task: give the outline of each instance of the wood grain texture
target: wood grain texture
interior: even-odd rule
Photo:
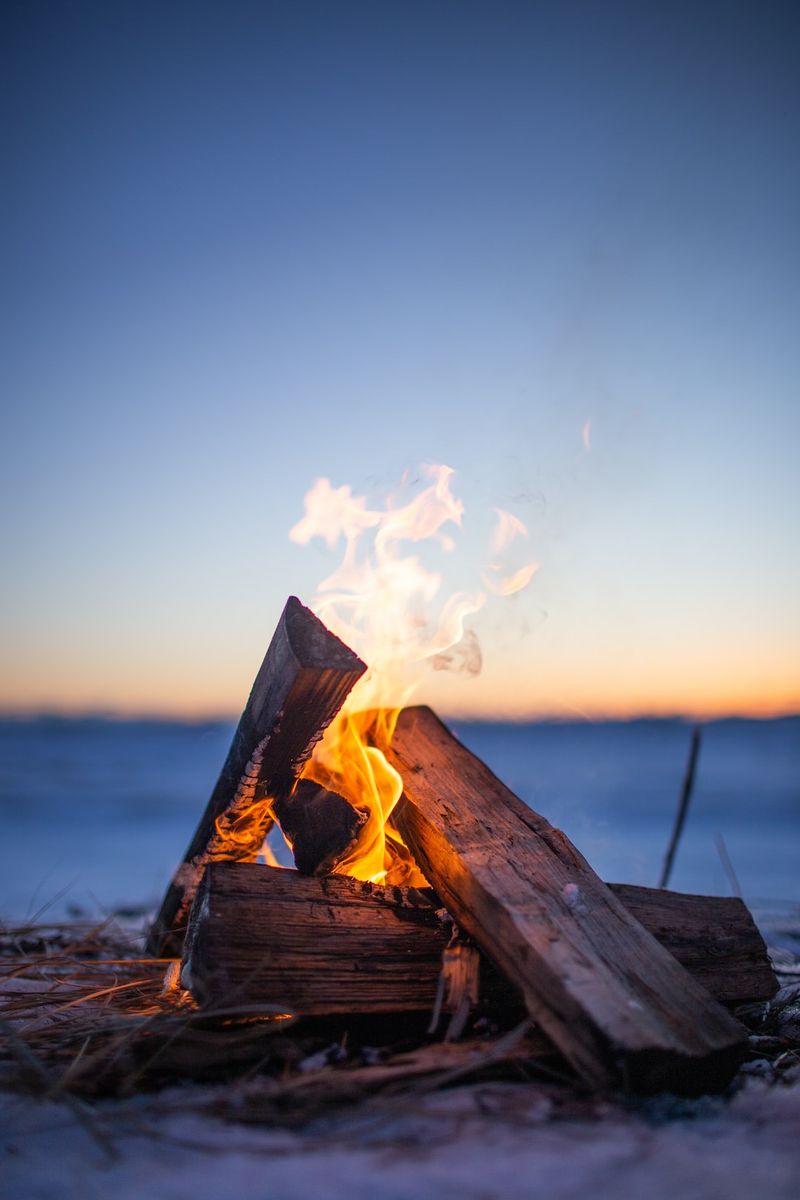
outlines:
[[[685,967],[688,972],[720,1002],[730,1007],[770,999],[778,989],[778,982],[771,965],[766,945],[747,906],[737,897],[708,897],[632,885],[608,884],[610,889],[630,913]]]
[[[624,908],[566,837],[516,797],[425,708],[411,708],[400,715],[388,759],[404,779],[404,794],[392,817],[420,867],[460,926],[521,990],[529,1013],[587,1082],[596,1087],[624,1086],[646,1091],[669,1089],[688,1093],[724,1085],[736,1068],[745,1039],[745,1031]]]
[[[254,1002],[281,1006],[287,1011],[308,1015],[336,1013],[417,1011],[431,1006],[442,949],[452,931],[439,920],[431,896],[413,889],[386,889],[342,876],[310,877],[293,871],[253,864],[211,863],[207,868],[192,911],[183,957],[182,980],[201,1004]]]
[[[189,909],[206,863],[217,859],[254,860],[273,821],[265,801],[270,796],[288,793],[299,769],[367,666],[295,597],[289,597],[251,691],[218,780],[183,859],[170,884],[150,933],[148,951],[156,956],[179,956]],[[246,821],[244,830],[239,820],[260,804],[259,818]]]
[[[431,890],[385,889],[339,876],[309,879],[295,872],[253,864],[210,863],[191,914],[184,955],[184,975],[199,1001],[215,1006],[231,1002],[272,1005],[312,1015],[339,1012],[433,1010],[443,953],[453,926],[435,916],[441,903]],[[763,942],[742,902],[733,898],[686,896],[660,890],[612,885],[611,889],[650,931],[718,998],[740,1002],[769,998],[777,988]],[[486,958],[481,966],[481,1007],[497,1020],[511,1020],[524,1008],[521,995]]]

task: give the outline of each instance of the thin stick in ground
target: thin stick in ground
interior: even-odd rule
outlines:
[[[701,727],[697,724],[692,731],[690,748],[674,825],[658,886],[666,889],[670,878],[676,852],[682,833],[692,794],[701,739]]]
[[[740,884],[726,845],[725,840],[721,832],[715,833],[715,841],[718,854],[720,861],[734,895],[738,897],[742,897],[742,892]]]

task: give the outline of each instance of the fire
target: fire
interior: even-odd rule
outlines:
[[[488,590],[502,596],[509,596],[525,588],[541,565],[537,562],[530,562],[507,573],[501,557],[506,551],[513,540],[519,536],[527,537],[528,533],[527,528],[519,518],[501,509],[495,509],[497,519],[490,547],[494,560],[482,574],[483,581]]]
[[[485,591],[457,591],[442,601],[442,573],[424,564],[412,546],[433,542],[444,555],[454,551],[465,507],[451,492],[453,469],[443,465],[424,467],[421,475],[428,485],[409,499],[404,498],[416,483],[405,476],[397,492],[388,496],[382,508],[370,509],[364,497],[353,495],[349,486],[333,487],[329,479],[318,479],[305,497],[305,515],[290,531],[291,540],[301,545],[320,537],[331,549],[344,540],[344,552],[340,564],[320,585],[312,607],[325,624],[363,657],[370,666],[315,750],[302,775],[342,795],[369,815],[353,853],[336,867],[336,871],[369,881],[421,886],[426,883],[390,819],[403,791],[402,780],[379,747],[390,745],[397,717],[420,681],[426,664],[444,670],[453,658],[447,653],[461,643],[479,670],[480,652],[465,633],[464,620],[479,611],[486,601]],[[512,539],[528,535],[524,525],[515,516],[497,509],[497,524],[491,546],[492,562],[482,578],[487,589],[506,596],[528,584],[539,564],[529,563],[505,575],[502,556]]]

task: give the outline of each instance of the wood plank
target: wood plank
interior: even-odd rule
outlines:
[[[229,1003],[266,1004],[308,1014],[433,1010],[443,953],[453,926],[435,915],[441,903],[431,890],[386,889],[340,876],[309,879],[291,871],[257,865],[221,862],[208,866],[192,914],[184,954],[184,977],[201,1003],[213,1006]],[[612,885],[611,889],[650,931],[718,998],[743,1002],[770,998],[777,988],[763,942],[745,906],[736,898],[686,896],[661,890]],[[514,1020],[524,1006],[521,995],[486,958],[481,967],[481,1007],[498,1021]]]
[[[592,1086],[692,1092],[725,1084],[735,1069],[745,1040],[745,1031],[624,908],[566,837],[516,797],[425,708],[411,708],[401,713],[387,758],[404,778],[404,794],[392,817],[420,867],[460,926],[522,991],[529,1013],[577,1070]]]
[[[147,950],[155,956],[179,956],[190,906],[207,862],[223,859],[254,861],[272,824],[269,797],[288,793],[299,769],[367,666],[295,597],[289,597],[251,691],[218,780],[183,859],[170,884],[150,933]]]

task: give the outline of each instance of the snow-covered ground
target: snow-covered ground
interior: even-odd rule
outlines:
[[[227,1123],[196,1111],[214,1100],[214,1089],[197,1087],[101,1105],[93,1112],[110,1139],[112,1158],[67,1108],[18,1097],[6,1098],[0,1143],[3,1165],[0,1195],[9,1200],[211,1200],[311,1200],[512,1200],[534,1197],[563,1200],[794,1200],[800,1193],[800,1077],[790,1086],[753,1080],[730,1101],[654,1101],[642,1112],[610,1104],[562,1109],[545,1087],[535,1084],[481,1084],[353,1110],[298,1132]]]
[[[4,832],[0,848],[0,918],[18,922],[47,906],[48,920],[75,907],[94,915],[122,906],[154,907],[195,827],[225,757],[232,730],[231,724],[44,719],[28,721],[0,719],[0,810]],[[455,730],[517,794],[570,836],[604,879],[654,886],[657,882],[672,825],[689,742],[689,728],[679,720],[634,722],[519,725],[462,724]],[[695,791],[671,883],[676,890],[729,895],[734,885],[718,854],[717,835],[722,835],[744,897],[757,908],[762,899],[800,902],[800,717],[771,721],[729,721],[710,724],[704,732]]]
[[[0,1195],[9,1200],[258,1200],[368,1200],[508,1200],[540,1196],[549,1200],[795,1200],[800,1194],[800,1076],[773,1087],[754,1077],[732,1100],[654,1101],[639,1109],[567,1099],[542,1084],[483,1083],[399,1100],[375,1099],[296,1131],[223,1121],[212,1112],[220,1091],[198,1084],[81,1109],[16,1095],[3,1095],[0,1123]],[[126,722],[0,722],[0,802],[4,824],[0,913],[17,920],[57,897],[48,917],[73,904],[85,909],[154,904],[187,841],[226,752],[231,727]],[[516,792],[569,834],[605,878],[654,884],[670,830],[689,731],[680,722],[641,722],[630,725],[464,726],[459,733]],[[698,784],[672,884],[679,889],[715,892],[731,890],[716,851],[714,833],[722,833],[746,896],[800,900],[800,720],[726,723],[712,726],[705,735]],[[776,928],[788,924],[780,906]]]

